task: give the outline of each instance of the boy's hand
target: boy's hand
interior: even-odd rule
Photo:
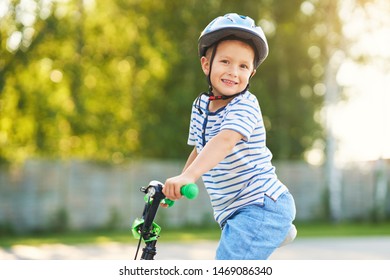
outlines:
[[[181,175],[167,179],[165,183],[162,191],[165,196],[169,199],[172,200],[176,200],[182,198],[181,189],[184,185],[194,182],[189,178],[188,178],[183,174],[181,174]]]
[[[160,203],[160,206],[164,208],[168,208],[169,206],[169,205],[164,203]]]

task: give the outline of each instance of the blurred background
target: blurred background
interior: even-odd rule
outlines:
[[[271,52],[252,80],[250,90],[258,97],[267,130],[267,144],[273,153],[278,175],[294,195],[297,206],[297,222],[329,222],[333,225],[344,221],[382,223],[390,221],[389,163],[390,150],[390,2],[386,0],[247,0],[243,1],[225,0],[103,0],[0,0],[0,234],[107,229],[128,229],[134,217],[141,215],[144,201],[139,188],[154,180],[162,181],[179,173],[191,149],[186,144],[192,102],[200,92],[207,89],[207,82],[201,70],[197,53],[197,41],[201,31],[213,18],[231,12],[250,16],[264,29]],[[159,223],[170,226],[201,225],[215,224],[208,197],[203,188],[197,201],[177,202],[173,208],[159,212]]]

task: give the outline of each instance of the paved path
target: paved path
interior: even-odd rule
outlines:
[[[381,259],[390,260],[390,236],[384,237],[368,237],[334,238],[303,238],[295,240],[293,243],[279,249],[272,255],[271,260],[379,260]],[[61,244],[34,246],[17,245],[7,249],[0,248],[0,259],[5,259],[12,260],[21,259],[28,260],[32,259],[39,260],[80,260],[84,259],[95,260],[113,260],[134,259],[136,247],[134,244],[109,243],[100,245],[86,245],[72,246]],[[157,252],[156,259],[165,260],[173,259],[194,260],[210,260],[214,258],[214,254],[217,243],[210,241],[199,241],[193,244],[183,243],[178,244],[161,242],[157,245]]]

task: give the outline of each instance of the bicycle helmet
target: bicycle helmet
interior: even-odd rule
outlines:
[[[268,54],[268,44],[264,33],[261,27],[255,25],[255,23],[253,19],[247,16],[239,15],[235,13],[230,13],[223,16],[218,17],[208,24],[201,34],[198,41],[198,52],[200,57],[204,56],[208,48],[227,37],[233,36],[245,40],[252,41],[255,51],[255,59],[254,68],[257,69],[260,64],[265,60]]]

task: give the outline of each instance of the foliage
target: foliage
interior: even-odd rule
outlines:
[[[188,1],[176,0],[89,1],[75,0],[61,1],[57,0],[45,1],[30,0],[21,2],[5,1],[7,9],[0,16],[0,161],[19,163],[30,157],[79,158],[107,162],[119,163],[128,158],[143,157],[184,159],[189,151],[186,143],[191,105],[196,96],[208,86],[201,72],[197,55],[197,39],[202,29],[215,17],[233,11],[258,19],[267,34],[271,53],[251,83],[251,91],[259,97],[268,133],[268,144],[277,159],[301,158],[305,150],[309,149],[315,140],[322,137],[321,126],[314,116],[321,106],[324,92],[320,90],[326,61],[325,40],[326,32],[324,4],[332,1],[294,0],[283,2],[269,0],[225,1],[220,0]]]

